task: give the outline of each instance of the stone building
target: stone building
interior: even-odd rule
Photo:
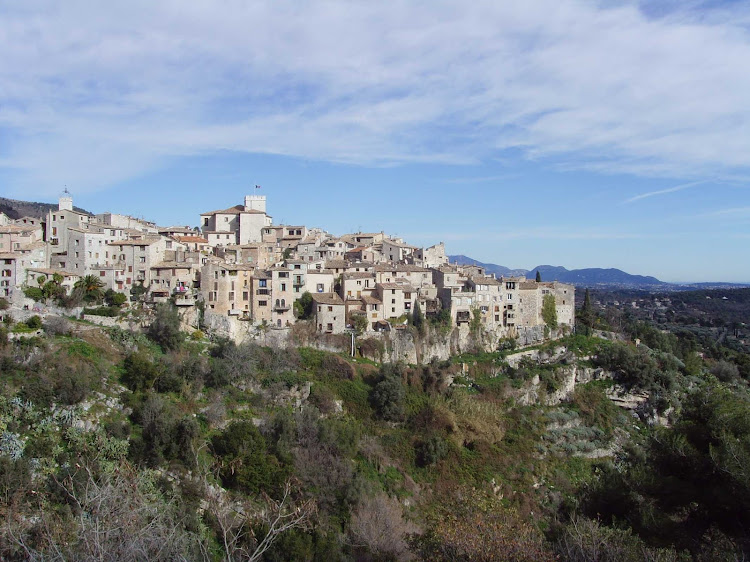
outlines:
[[[316,331],[319,333],[341,333],[345,331],[346,325],[345,321],[346,317],[345,303],[337,293],[317,293],[312,295],[313,299],[314,307]]]

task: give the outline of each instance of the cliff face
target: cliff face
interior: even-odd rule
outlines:
[[[427,364],[434,360],[446,360],[453,356],[468,352],[491,352],[497,350],[500,339],[508,335],[504,332],[472,332],[466,324],[446,332],[428,324],[423,334],[409,328],[368,334],[355,338],[355,347],[362,356],[378,362],[404,362],[410,364]],[[317,335],[309,324],[300,322],[291,327],[280,328],[270,327],[261,328],[233,317],[214,314],[207,310],[203,322],[211,333],[231,339],[236,342],[251,341],[277,348],[301,346],[312,347],[327,351],[347,353],[351,351],[351,338],[349,334],[327,335]],[[555,339],[560,334],[553,332],[546,337],[543,326],[518,329],[514,334],[518,345],[525,346],[541,343],[550,338]]]

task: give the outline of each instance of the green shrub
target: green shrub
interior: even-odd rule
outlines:
[[[28,327],[32,330],[38,330],[42,328],[42,320],[38,315],[34,315],[25,322]]]
[[[424,440],[418,441],[415,446],[415,456],[417,465],[423,467],[429,466],[435,464],[444,458],[447,454],[449,450],[449,445],[443,438],[437,435],[432,435]]]
[[[120,308],[116,306],[100,306],[102,307],[88,308],[83,308],[83,314],[88,315],[100,316],[107,317],[117,317],[120,312]]]
[[[223,485],[229,488],[240,490],[246,493],[270,492],[278,489],[283,481],[284,472],[275,456],[267,454],[267,445],[265,440],[253,423],[248,421],[240,421],[232,424],[220,434],[213,437],[211,441],[213,451],[220,462],[219,472]]]
[[[406,395],[404,387],[399,378],[393,375],[389,375],[376,385],[371,394],[371,400],[375,409],[380,417],[387,421],[403,421],[405,414],[405,399]]]

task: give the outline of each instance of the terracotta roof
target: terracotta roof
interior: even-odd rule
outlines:
[[[334,293],[313,293],[312,295],[313,301],[319,304],[336,305],[344,305],[344,302],[338,294]]]
[[[372,304],[383,304],[381,303],[383,302],[375,297],[368,295],[362,295],[360,299],[363,303],[371,305]]]
[[[331,269],[343,269],[348,266],[348,262],[344,260],[327,260],[325,263],[325,267]]]
[[[534,290],[538,288],[538,284],[534,281],[522,281],[524,282],[519,282],[519,289],[524,290]]]
[[[344,280],[349,279],[374,279],[375,277],[374,272],[346,272],[342,275]]]

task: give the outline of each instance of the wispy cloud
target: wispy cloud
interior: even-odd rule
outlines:
[[[633,203],[633,202],[652,197],[677,192],[702,184],[707,183],[707,180],[692,182],[682,184],[669,188],[643,193],[625,200],[623,203]]]
[[[224,150],[275,154],[372,166],[409,162],[472,163],[503,158],[509,151],[570,168],[690,178],[748,173],[750,75],[745,70],[750,51],[746,12],[740,8],[697,14],[674,5],[667,14],[645,14],[636,3],[618,3],[613,7],[573,0],[537,0],[518,2],[437,3],[425,11],[423,3],[398,0],[390,4],[341,2],[312,3],[228,0],[220,8],[208,0],[112,3],[73,0],[63,3],[43,1],[0,4],[0,166],[11,174],[15,192],[33,187],[39,194],[56,192],[66,182],[78,192],[105,188],[163,165],[170,158]]]

